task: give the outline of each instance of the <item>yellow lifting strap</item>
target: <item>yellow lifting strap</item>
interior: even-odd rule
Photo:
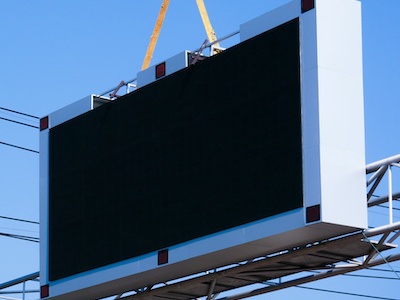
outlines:
[[[153,30],[142,67],[142,71],[148,68],[150,64],[153,54],[164,20],[168,7],[170,0],[163,0],[159,13],[155,26]],[[209,42],[211,43],[217,40],[215,32],[211,25],[205,5],[203,0],[196,0],[197,5]],[[214,46],[220,48],[219,43],[215,43]],[[218,53],[220,51],[214,48],[214,53]]]
[[[199,10],[200,16],[201,16],[204,27],[209,41],[211,43],[217,40],[216,34],[212,26],[203,0],[196,0],[197,6]],[[219,43],[215,43],[217,44],[213,44],[217,47],[219,47]]]
[[[149,67],[158,38],[158,37],[160,33],[167,10],[170,0],[163,0],[159,13],[155,26],[153,30],[147,50],[144,61],[142,66],[142,70],[146,69]]]

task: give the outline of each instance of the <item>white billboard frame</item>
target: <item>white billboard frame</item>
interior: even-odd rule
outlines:
[[[168,264],[157,264],[158,252],[154,252],[58,280],[49,282],[48,273],[48,153],[50,128],[95,108],[99,97],[92,95],[48,116],[46,128],[42,128],[40,135],[41,270],[40,276],[44,299],[83,299],[103,297],[177,278],[216,267],[233,263],[284,249],[367,228],[367,214],[365,178],[364,122],[362,68],[361,15],[361,2],[354,0],[315,0],[311,9],[303,12],[302,3],[311,1],[295,0],[240,26],[240,36],[243,41],[299,17],[300,38],[303,175],[304,204],[302,208],[287,212],[177,245],[168,248]],[[318,220],[307,222],[307,208],[317,208],[319,216]]]

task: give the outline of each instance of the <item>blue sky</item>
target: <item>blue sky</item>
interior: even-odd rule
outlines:
[[[120,81],[134,78],[140,69],[162,0],[118,0],[53,1],[47,0],[0,0],[0,85],[1,91],[0,106],[40,117],[93,93],[101,93],[117,85]],[[389,156],[400,153],[400,143],[398,125],[398,113],[400,105],[400,26],[398,21],[400,13],[400,0],[363,0],[363,49],[367,163]],[[0,144],[0,216],[4,216],[38,221],[39,204],[38,189],[38,154],[6,146]],[[187,49],[197,49],[206,37],[200,17],[194,0],[176,0],[171,2],[152,61],[156,63]],[[239,29],[239,25],[288,0],[205,0],[211,22],[219,38]],[[39,270],[38,244],[0,236],[0,283]],[[343,276],[306,285],[312,287],[399,299],[398,290],[398,281],[348,277]],[[0,120],[0,141],[32,149],[38,150],[38,130]],[[356,299],[360,297],[338,295],[296,288],[257,297],[268,299],[284,299],[290,298],[305,299],[321,297],[328,299]],[[0,232],[38,236],[38,225],[0,219]],[[38,125],[36,120],[0,110],[0,117]],[[379,209],[371,213],[374,223],[386,222],[386,212]],[[400,190],[400,171],[394,173],[397,190]],[[392,264],[393,268],[400,270],[400,261]],[[400,221],[400,213],[396,211],[394,221]],[[383,275],[369,270],[368,275]]]

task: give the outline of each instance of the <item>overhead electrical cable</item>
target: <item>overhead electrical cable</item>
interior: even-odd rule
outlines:
[[[7,143],[0,141],[0,144],[16,148],[18,149],[27,151],[35,153],[39,153],[39,151],[30,149],[28,148],[23,147],[12,144]]]
[[[2,110],[18,114],[33,118],[37,119],[41,119],[39,117],[32,115],[21,112],[15,110],[7,109],[9,108],[0,107],[0,110]]]
[[[371,267],[373,268],[369,268],[368,270],[382,272],[393,272],[393,270],[378,268],[377,268]],[[400,271],[396,271],[396,272],[400,272]]]
[[[356,277],[361,278],[365,278],[378,279],[395,280],[400,280],[399,278],[390,277],[384,276],[380,276],[366,275],[350,274],[342,274],[342,276]],[[393,271],[389,271],[392,272],[393,274]],[[394,272],[396,272],[395,270]]]
[[[346,292],[330,290],[317,288],[308,287],[300,286],[295,286],[298,288],[313,290],[317,291],[333,293],[337,294],[353,296],[358,297],[362,297],[371,299],[384,300],[400,300],[399,298],[391,298],[375,296],[368,295],[355,293]]]
[[[16,221],[30,223],[35,224],[39,224],[39,222],[35,221],[34,221],[23,219],[16,218],[4,216],[0,216],[1,219],[4,219]]]
[[[2,117],[0,117],[0,119],[6,121],[22,125],[29,127],[30,127],[34,128],[39,129],[39,126],[37,126],[29,124],[22,122],[17,121]]]
[[[389,208],[389,206],[380,204],[376,206],[384,208]],[[400,211],[400,208],[392,207],[393,210],[397,210]]]
[[[8,233],[0,232],[0,236],[3,236],[18,239],[26,241],[34,242],[39,243],[39,238],[35,237],[27,236],[12,234]]]
[[[4,227],[0,226],[0,231],[2,231],[6,230],[8,233],[8,231],[15,232],[28,232],[33,234],[37,234],[39,233],[38,230],[31,230],[18,228],[10,227]]]

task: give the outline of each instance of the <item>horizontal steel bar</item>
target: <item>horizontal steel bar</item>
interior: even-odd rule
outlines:
[[[385,165],[389,165],[392,163],[400,162],[400,154],[399,154],[392,156],[372,163],[371,163],[366,166],[366,173],[368,174],[374,172],[380,168],[380,167]]]
[[[0,290],[3,289],[19,284],[27,281],[35,279],[38,277],[39,277],[39,272],[34,272],[36,273],[29,274],[13,280],[0,284]]]
[[[384,196],[383,196],[369,200],[368,203],[368,207],[376,206],[383,203],[388,202],[388,195]],[[397,192],[392,194],[392,198],[395,200],[399,198],[400,198],[400,192]]]
[[[370,237],[382,234],[396,230],[400,229],[400,222],[396,222],[391,224],[382,226],[376,228],[370,229],[364,231],[364,235],[367,237]]]

